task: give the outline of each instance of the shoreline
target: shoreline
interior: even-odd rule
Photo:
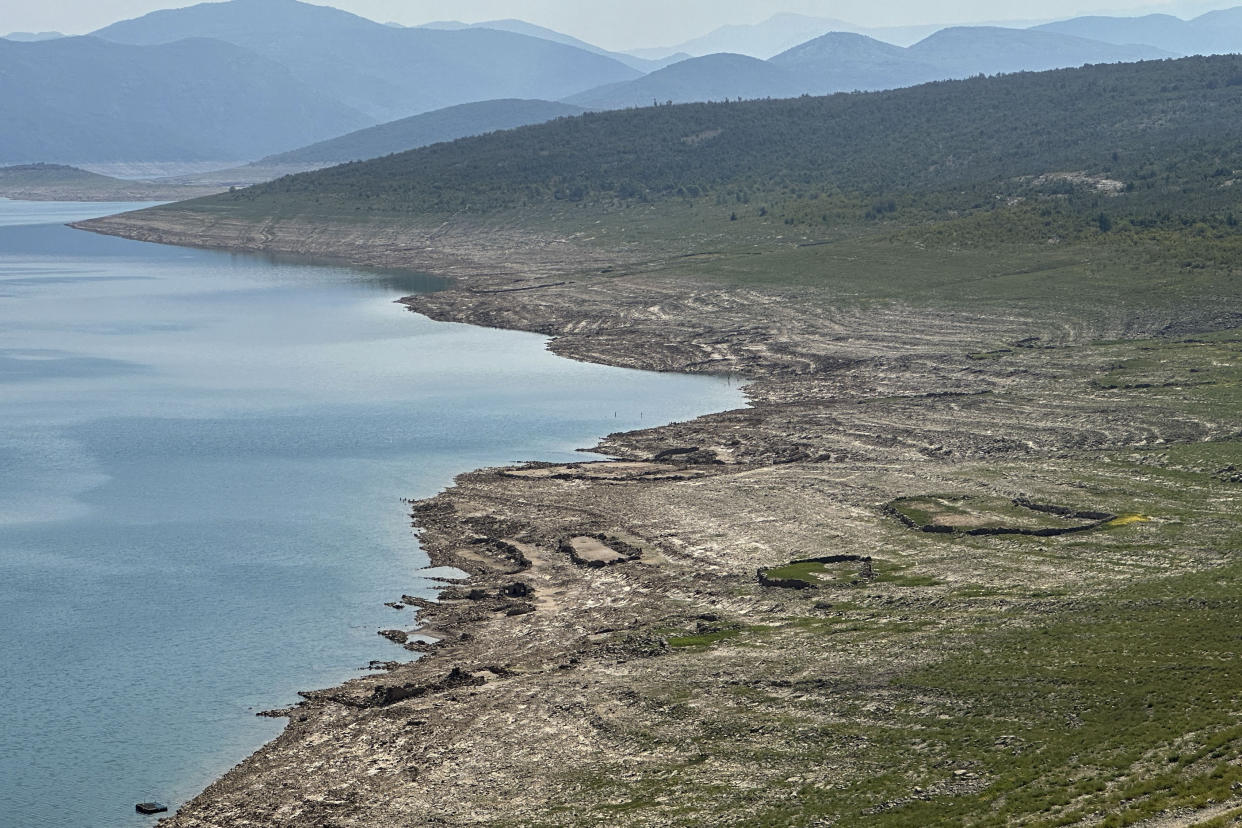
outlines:
[[[212,783],[187,806],[211,793],[289,733],[295,723],[306,720],[298,711],[307,704],[334,704],[357,709],[383,708],[400,701],[483,685],[491,677],[506,677],[508,669],[493,665],[470,671],[455,665],[441,678],[410,669],[436,662],[468,662],[472,656],[468,644],[476,637],[471,628],[479,626],[476,608],[500,609],[509,617],[533,614],[532,605],[523,601],[520,579],[496,586],[497,596],[478,597],[479,587],[494,586],[498,572],[494,560],[465,557],[445,543],[430,543],[421,535],[429,531],[453,531],[446,523],[437,523],[437,497],[410,502],[412,520],[430,569],[450,567],[466,573],[465,579],[445,579],[437,602],[403,595],[392,604],[416,610],[417,625],[411,630],[386,630],[379,633],[420,657],[414,661],[373,662],[373,669],[385,672],[355,678],[333,687],[298,692],[305,700],[290,707],[261,711],[256,716],[289,719],[283,733]],[[270,237],[226,245],[211,236],[188,238],[98,226],[112,223],[106,218],[69,223],[75,229],[157,243],[260,254],[293,255],[323,263],[367,267],[398,268],[415,272],[429,272],[425,267],[410,268],[403,260],[404,250],[357,254],[330,253],[320,248],[309,254],[300,244],[275,245]],[[454,275],[432,272],[456,288],[458,279],[483,280],[487,287],[470,290],[484,296],[541,289],[542,285],[509,287],[512,275],[454,260],[448,268]],[[433,294],[417,294],[396,300],[408,309],[433,319],[544,334],[552,351],[557,338],[538,325],[527,328],[469,320],[469,311],[419,301]],[[589,468],[614,461],[590,459],[571,465],[529,461],[520,466],[469,470],[454,476],[449,491],[465,480],[545,468]],[[540,565],[525,555],[523,546],[490,538],[500,559],[513,563],[510,571],[500,570],[501,581],[528,573]],[[630,364],[626,358],[594,358],[557,352],[565,358],[634,369],[691,372],[693,368]],[[652,474],[669,479],[693,479],[696,475],[683,473],[680,466],[669,463],[634,470],[638,477]],[[641,432],[625,432],[605,436],[597,446],[581,446],[578,450],[605,453],[605,446]],[[180,825],[180,811],[158,821],[161,826]],[[459,612],[450,602],[471,600],[471,612]],[[386,684],[373,681],[385,675],[401,678],[401,684]],[[422,636],[438,638],[434,643],[421,643]],[[564,281],[549,286],[566,287]]]
[[[731,734],[726,745],[702,738],[719,720],[745,722],[756,713],[735,706],[739,686],[763,694],[781,715],[793,715],[809,695],[830,711],[845,696],[862,709],[885,709],[888,677],[922,669],[982,626],[1022,627],[1022,609],[1047,613],[1043,592],[1009,594],[1017,583],[1065,593],[1065,606],[1135,575],[1119,555],[1073,570],[1050,559],[988,555],[1012,547],[1013,539],[980,538],[972,559],[887,517],[882,507],[905,494],[988,491],[1122,514],[1042,470],[1057,458],[1147,441],[1192,442],[1224,438],[1237,431],[1229,420],[1177,415],[1158,406],[1111,410],[1117,395],[1091,386],[1078,346],[1114,329],[1061,326],[1015,312],[1000,319],[903,307],[846,308],[789,301],[793,294],[662,278],[675,256],[652,262],[632,250],[598,250],[582,242],[471,226],[247,225],[161,211],[157,221],[120,217],[74,225],[142,240],[260,252],[337,253],[336,262],[424,270],[451,280],[448,290],[401,300],[430,318],[543,333],[561,356],[625,367],[744,376],[750,406],[649,430],[610,435],[594,449],[617,460],[474,470],[439,495],[410,505],[430,565],[458,567],[471,578],[444,588],[438,602],[394,596],[394,602],[419,611],[417,629],[397,631],[421,659],[329,689],[305,692],[281,735],[206,789],[161,826],[574,824],[619,817],[615,807],[646,779],[676,779],[675,796],[648,796],[637,818],[678,825],[679,807],[713,779],[751,790],[750,808],[775,807],[800,785],[830,792],[837,776],[859,773],[858,746],[843,746],[810,772],[770,756],[759,765],[734,753],[742,747],[768,757],[772,738],[762,729]],[[882,559],[894,575],[831,589],[790,590],[763,585],[765,568],[824,555],[825,545],[841,559]],[[960,766],[945,782],[910,795],[966,795],[985,782]],[[1047,345],[998,360],[975,360],[970,353],[1036,335]],[[961,583],[977,583],[1003,597],[946,601]],[[1193,570],[1219,564],[1213,554],[1197,550],[1183,564]],[[1020,470],[1020,479],[995,481],[997,465]],[[709,824],[747,824],[744,811]],[[409,639],[422,633],[441,639],[430,646]],[[600,279],[599,272],[615,266],[625,275]],[[810,640],[797,630],[829,630]]]

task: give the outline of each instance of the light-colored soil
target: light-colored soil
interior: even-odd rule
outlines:
[[[430,228],[239,223],[166,213],[87,222],[90,229],[159,241],[343,257],[363,264],[413,267],[453,277],[453,289],[406,299],[410,308],[440,318],[550,333],[554,351],[581,359],[650,369],[729,372],[749,377],[750,407],[651,430],[610,436],[598,448],[617,462],[476,471],[412,511],[433,564],[459,567],[472,577],[442,590],[440,602],[410,601],[443,640],[423,659],[328,690],[307,693],[284,733],[162,824],[170,828],[226,826],[619,825],[754,825],[757,814],[777,812],[795,791],[849,791],[872,778],[867,731],[890,729],[898,704],[936,720],[964,718],[971,712],[950,698],[908,698],[890,679],[971,646],[975,636],[1024,625],[1115,584],[1219,564],[1221,553],[1212,544],[1146,545],[1140,558],[1132,544],[1160,530],[1154,522],[1096,534],[1089,539],[943,536],[912,532],[881,510],[894,499],[943,492],[1073,503],[1118,513],[1137,511],[1133,470],[1095,459],[1098,452],[1127,447],[1138,453],[1234,435],[1236,411],[1187,411],[1177,400],[1091,384],[1111,360],[1071,346],[1140,327],[1134,320],[1061,325],[1035,314],[979,317],[966,310],[931,314],[895,303],[848,307],[786,291],[663,278],[657,265],[605,280],[590,274],[606,265],[637,260],[639,253],[467,225]],[[874,582],[826,602],[821,592],[762,588],[755,571],[825,554],[871,556],[902,565],[934,586]],[[945,752],[916,762],[900,793],[871,802],[869,815],[919,798],[965,796],[988,782]],[[644,550],[640,563],[594,568],[578,565],[559,545],[569,537],[580,554],[601,552],[596,536],[623,538]],[[967,354],[1033,336],[1059,348],[1016,349],[1002,360],[972,361]],[[808,768],[788,747],[809,741],[803,732],[832,734],[819,763]],[[698,448],[675,463],[656,462],[667,449]],[[857,809],[814,824],[858,824]],[[1176,496],[1153,476],[1148,499]],[[964,585],[979,597],[950,599]]]
[[[932,512],[931,515],[933,519],[937,524],[957,528],[971,528],[985,525],[989,521],[980,515],[965,514],[952,512]]]
[[[580,536],[568,539],[570,544],[579,558],[585,561],[609,564],[624,560],[624,556],[596,538]]]
[[[510,469],[504,472],[507,476],[532,479],[633,480],[689,480],[708,474],[707,470],[664,463],[644,462],[608,462],[561,465],[542,465],[529,468]]]

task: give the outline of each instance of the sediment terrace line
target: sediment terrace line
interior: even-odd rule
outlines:
[[[508,288],[486,289],[479,289],[472,292],[482,294],[495,294],[514,293],[560,287],[569,283],[562,281],[554,283],[520,287]]]

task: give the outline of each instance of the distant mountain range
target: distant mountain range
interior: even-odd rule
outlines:
[[[3,39],[20,42],[36,42],[61,38],[65,37],[63,33],[52,31],[46,32],[13,32],[3,36]]]
[[[943,25],[928,25],[893,27],[863,27],[838,19],[792,14],[777,14],[760,23],[722,26],[704,35],[672,46],[629,50],[629,54],[648,59],[659,59],[678,52],[693,56],[727,52],[767,59],[829,32],[861,34],[898,46],[910,46],[947,27]],[[1242,52],[1242,6],[1231,9],[1209,12],[1191,20],[1185,20],[1166,14],[1126,17],[1091,16],[1033,26],[1029,28],[1120,45],[1147,45],[1177,55]],[[1008,29],[1028,28],[1025,24],[1010,22],[1003,25]]]
[[[499,30],[536,37],[571,46],[596,54],[610,57],[643,72],[650,72],[691,56],[685,52],[675,52],[657,59],[649,59],[625,53],[611,52],[579,39],[548,28],[514,19],[504,19],[469,24],[458,21],[440,21],[422,25],[418,28],[445,30],[458,30],[474,28],[482,28]]]
[[[772,63],[743,55],[723,53],[689,59],[669,66],[633,81],[605,86],[567,98],[567,102],[591,109],[611,109],[648,106],[656,104],[735,99],[739,98],[794,97],[806,90],[797,77]]]
[[[672,46],[630,50],[629,54],[650,59],[660,59],[679,53],[689,56],[703,56],[715,53],[736,53],[764,59],[770,58],[806,41],[831,32],[845,32],[865,35],[897,45],[908,45],[928,36],[943,27],[938,25],[928,25],[897,27],[860,27],[842,20],[787,13],[781,13],[756,24],[736,24],[722,26],[704,35]]]
[[[107,40],[138,45],[164,44],[188,38],[212,38],[243,47],[287,67],[294,76],[316,90],[381,122],[466,102],[504,98],[558,99],[599,85],[638,78],[641,72],[615,59],[551,40],[489,28],[450,30],[393,28],[340,10],[289,0],[234,0],[155,12],[103,28],[94,35]]]
[[[1242,52],[1242,6],[1230,9],[1210,12],[1190,20],[1184,20],[1168,15],[1156,14],[1139,17],[1080,17],[1069,20],[1041,25],[1037,29],[1118,44],[1148,44],[1179,55],[1226,53]]]
[[[913,54],[910,49],[892,45],[860,34],[833,32],[795,47],[771,59],[771,63],[802,79],[819,85],[821,92],[894,88],[914,85],[944,77],[944,69]]]
[[[792,97],[804,94],[818,95],[842,91],[891,89],[936,80],[1021,71],[1036,71],[1095,63],[1114,63],[1171,57],[1171,53],[1149,46],[1122,46],[1046,31],[980,27],[959,27],[942,30],[906,49],[858,34],[829,33],[764,61],[738,54],[716,54],[682,61],[630,82],[608,85],[567,98],[567,102],[593,109],[610,109],[696,101]]]
[[[15,33],[0,43],[0,163],[43,161],[70,163],[243,160],[291,155],[270,170],[355,159],[574,113],[578,111],[647,106],[656,103],[778,97],[893,88],[950,78],[1162,58],[1197,52],[1242,51],[1242,7],[1186,20],[1162,14],[1128,18],[1082,17],[1027,29],[988,27],[862,29],[837,20],[780,14],[754,26],[728,26],[673,48],[635,55],[614,53],[559,32],[518,20],[436,23],[414,28],[375,22],[337,9],[290,0],[229,0],[160,11],[105,27],[89,37]],[[684,59],[669,50],[706,54]]]
[[[196,39],[165,46],[140,47],[113,43],[88,36],[26,43],[0,39],[0,163],[51,161],[192,160],[228,161],[260,157],[312,138],[325,138],[369,124],[369,117],[324,95],[296,78],[283,66],[247,50],[216,40]]]
[[[161,11],[108,26],[91,36],[30,42],[0,41],[0,163],[43,161],[69,163],[182,160],[245,161],[415,114],[468,102],[506,98],[554,100],[599,85],[641,77],[643,73],[611,57],[538,37],[484,27],[456,31],[389,27],[336,9],[288,0],[234,0]]]
[[[1116,45],[1043,30],[1027,30],[996,27],[954,27],[941,30],[907,49],[909,55],[920,62],[938,67],[946,77],[955,78],[979,74],[994,74],[1024,71],[1041,71],[1092,64],[1130,62],[1174,57],[1172,53],[1147,45]]]

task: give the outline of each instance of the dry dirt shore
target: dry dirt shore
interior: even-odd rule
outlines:
[[[331,257],[363,265],[413,268],[451,277],[450,289],[403,300],[411,309],[436,318],[546,333],[564,356],[635,368],[730,373],[748,378],[751,407],[652,430],[611,436],[599,447],[616,461],[482,470],[463,475],[443,494],[412,506],[413,521],[433,565],[453,565],[471,574],[430,602],[409,598],[393,583],[393,660],[381,673],[303,695],[283,733],[161,824],[165,826],[749,825],[803,797],[817,797],[816,816],[763,824],[858,824],[913,798],[964,795],[987,781],[943,746],[927,743],[902,795],[887,794],[863,809],[844,792],[874,772],[865,726],[883,729],[894,706],[909,703],[891,679],[943,657],[982,631],[1020,625],[1126,579],[1219,563],[1211,548],[1190,546],[1135,560],[1117,532],[1097,537],[1071,564],[1062,552],[1072,540],[1047,538],[1036,555],[1009,536],[955,540],[911,530],[883,512],[895,498],[936,493],[1034,499],[1122,513],[1107,469],[1084,473],[1081,459],[1101,450],[1195,442],[1235,433],[1236,422],[1186,412],[1164,399],[1091,383],[1110,357],[1075,347],[1091,340],[1158,329],[1165,320],[1120,319],[1103,328],[1014,314],[929,313],[894,303],[849,309],[812,296],[669,277],[677,260],[568,239],[458,226],[377,228],[275,223],[257,227],[167,212],[84,222],[83,229],[167,243]],[[756,570],[829,554],[860,570],[818,590],[761,586]],[[953,700],[919,699],[931,720],[967,715]],[[791,747],[813,735],[826,749],[813,767]],[[1042,347],[1013,347],[1002,360],[969,355],[1035,337]],[[847,561],[874,558],[880,578]]]
[[[137,181],[133,182],[119,180],[115,182],[97,186],[86,186],[78,184],[10,184],[0,180],[0,197],[17,201],[52,202],[135,202],[177,201],[215,194],[223,191],[224,187],[208,186],[189,186],[174,184],[160,184]]]

